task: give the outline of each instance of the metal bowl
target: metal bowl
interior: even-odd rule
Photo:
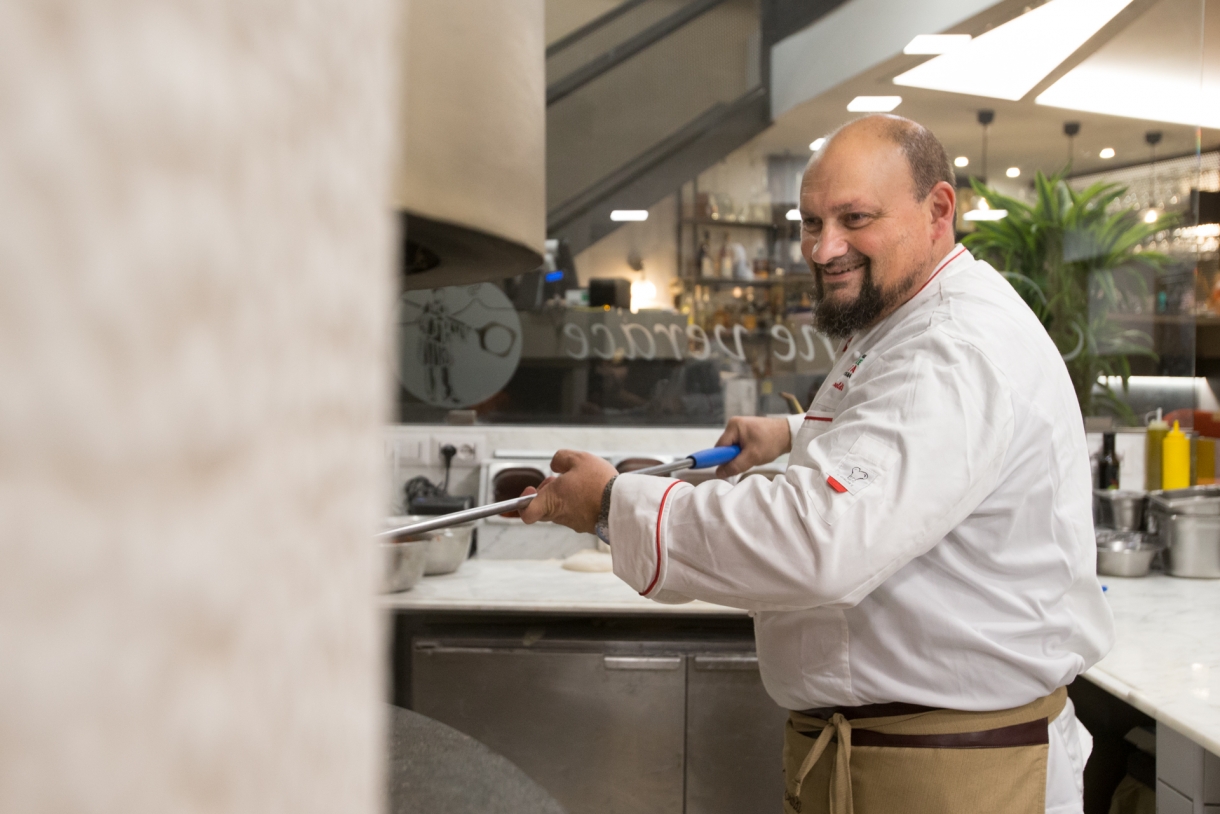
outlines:
[[[1136,531],[1142,528],[1147,500],[1146,493],[1137,491],[1103,490],[1095,489],[1093,493],[1094,521],[1099,526],[1128,531]]]
[[[427,554],[424,576],[442,575],[456,571],[467,558],[469,554],[475,522],[471,521],[460,525],[435,530],[419,537],[426,538]],[[388,518],[387,523],[390,528],[403,526],[422,521],[435,519],[435,516],[415,515],[407,515]]]
[[[378,543],[382,560],[382,576],[381,593],[393,593],[409,590],[423,577],[428,555],[428,539],[413,539]]]
[[[1161,549],[1160,545],[1150,541],[1144,533],[1136,531],[1123,531],[1111,529],[1098,529],[1096,533],[1097,547],[1097,570],[1100,575],[1127,577],[1141,577],[1148,574],[1153,560]]]
[[[1155,546],[1146,546],[1141,548],[1113,550],[1098,548],[1097,570],[1099,575],[1126,577],[1143,577],[1149,573],[1152,561],[1160,548]]]

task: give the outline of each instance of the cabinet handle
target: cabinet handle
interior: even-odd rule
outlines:
[[[675,670],[680,668],[682,664],[682,656],[643,657],[629,656],[604,656],[604,667],[609,670]]]
[[[751,671],[758,669],[758,659],[756,654],[727,654],[723,655],[695,655],[695,670],[728,670]]]

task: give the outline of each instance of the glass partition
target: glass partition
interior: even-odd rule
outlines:
[[[1063,356],[1090,427],[1141,426],[1149,409],[1220,410],[1209,382],[1220,370],[1220,6],[1207,0],[1135,0],[1088,4],[1000,2],[946,30],[913,33],[958,35],[930,48],[912,44],[780,113],[767,130],[725,151],[723,158],[604,230],[609,233],[573,256],[554,241],[545,267],[530,275],[475,289],[407,292],[400,310],[400,420],[435,423],[453,409],[474,410],[483,422],[684,425],[720,425],[731,415],[785,413],[807,407],[835,357],[836,347],[812,327],[813,278],[799,251],[800,223],[794,212],[801,174],[819,139],[857,116],[858,97],[891,96],[899,100],[893,112],[923,123],[944,143],[958,175],[958,238],[1004,273],[1045,326]],[[605,48],[653,32],[646,48],[556,100],[549,113],[565,143],[552,145],[552,204],[579,197],[590,179],[599,179],[659,132],[669,132],[709,99],[731,99],[753,84],[773,82],[767,70],[742,71],[765,23],[753,2],[691,4],[641,1],[615,5],[617,15],[556,40],[548,54],[548,83],[562,83],[605,58]],[[705,88],[681,90],[665,81],[670,59],[707,66]],[[631,93],[596,97],[618,75],[630,78]],[[654,33],[676,14],[691,18],[658,40]]]

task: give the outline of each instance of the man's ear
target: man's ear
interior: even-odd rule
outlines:
[[[955,189],[948,182],[941,181],[934,186],[928,195],[929,211],[934,239],[939,239],[947,230],[951,235],[954,230],[956,195]]]

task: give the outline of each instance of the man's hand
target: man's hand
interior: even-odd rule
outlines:
[[[729,420],[724,432],[717,442],[716,446],[739,445],[743,450],[735,459],[717,468],[716,476],[722,478],[740,474],[757,465],[769,463],[791,449],[790,431],[787,420],[782,418],[736,417]]]
[[[602,495],[609,480],[617,475],[616,469],[604,459],[589,453],[561,449],[551,460],[551,469],[562,476],[547,478],[536,490],[528,486],[522,495],[537,492],[537,497],[519,513],[522,519],[527,525],[544,520],[564,525],[578,532],[593,533],[600,511]]]

